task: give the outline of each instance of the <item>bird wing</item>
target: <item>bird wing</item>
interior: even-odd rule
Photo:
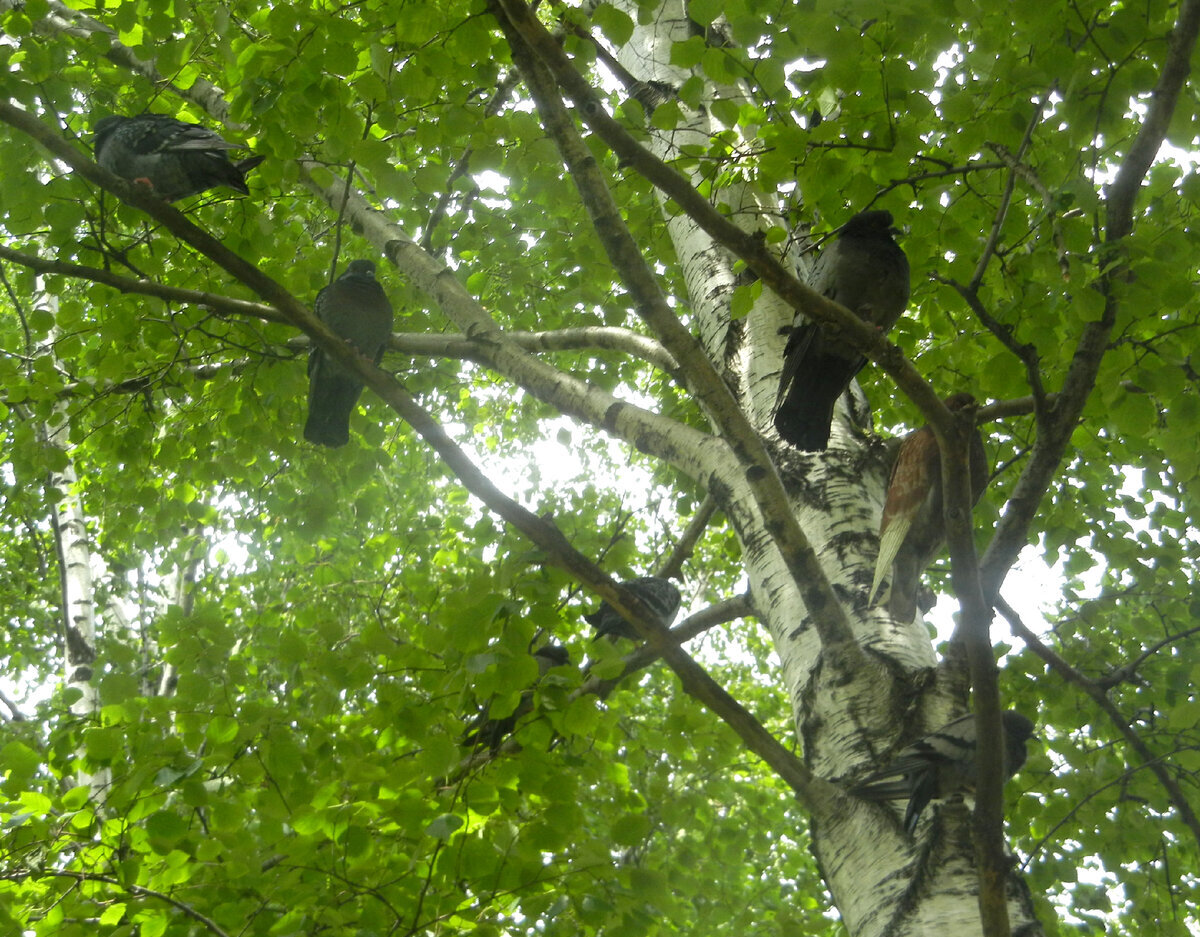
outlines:
[[[902,442],[890,475],[880,526],[880,544],[870,595],[873,602],[880,585],[888,574],[918,514],[934,492],[940,473],[939,450],[932,430],[927,425],[907,435]]]
[[[242,149],[241,145],[228,142],[214,131],[202,126],[167,118],[169,124],[164,123],[159,136],[160,143],[157,149],[164,151],[182,151],[201,150],[206,151]]]
[[[798,325],[794,323],[784,351],[779,387],[774,410],[778,410],[799,369],[807,354],[818,331],[817,324],[805,320]]]
[[[681,602],[681,593],[669,580],[659,577],[649,576],[640,578],[623,584],[638,596],[660,619],[665,626],[669,626],[678,612]]]

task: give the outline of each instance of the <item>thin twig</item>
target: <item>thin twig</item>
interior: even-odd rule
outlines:
[[[1153,772],[1182,819],[1200,845],[1200,821],[1183,791],[1175,780],[1133,729],[1131,723],[1125,719],[1102,687],[1072,666],[1056,652],[1044,644],[1021,620],[1019,616],[1003,598],[999,596],[995,606],[1008,622],[1014,634],[1022,639],[1033,652],[1069,683],[1078,687],[1099,706],[1145,765]]]
[[[497,15],[545,127],[559,149],[604,248],[636,301],[638,312],[680,364],[691,392],[713,421],[741,465],[769,533],[773,537],[811,616],[831,665],[855,670],[863,659],[848,617],[789,505],[785,489],[757,431],[749,423],[730,390],[703,349],[664,300],[656,277],[625,225],[604,179],[596,170],[595,161],[558,94],[556,86],[544,60],[562,52],[520,0],[497,0],[504,10]],[[587,84],[583,84],[590,105],[598,107]],[[568,62],[565,69],[582,81]],[[721,222],[746,237],[724,218]],[[538,44],[536,58],[530,40]],[[700,196],[687,186],[694,199]]]
[[[230,937],[229,933],[222,928],[214,921],[191,906],[165,893],[134,884],[128,884],[110,876],[94,873],[87,873],[64,870],[41,869],[36,871],[0,872],[0,879],[14,881],[22,881],[28,878],[37,879],[44,876],[67,878],[79,883],[86,882],[98,882],[114,886],[136,897],[144,897],[155,898],[171,905],[201,924],[218,937]]]
[[[703,533],[716,510],[717,504],[711,493],[704,499],[665,561],[655,573],[662,578],[672,578],[678,576],[685,561],[692,556],[696,544]]]

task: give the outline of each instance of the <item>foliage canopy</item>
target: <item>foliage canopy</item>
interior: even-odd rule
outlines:
[[[625,648],[591,643],[580,613],[596,604],[556,552],[506,524],[416,430],[368,390],[344,450],[322,451],[302,443],[306,343],[282,306],[10,124],[0,139],[1,596],[10,616],[0,647],[2,686],[57,690],[12,702],[0,745],[0,926],[37,935],[541,933],[838,934],[794,791],[659,663],[632,674],[600,701],[577,667],[540,682],[518,744],[493,759],[464,751],[458,739],[480,704],[507,715],[538,676],[528,650],[551,635],[614,678]],[[1196,924],[1198,705],[1193,689],[1198,495],[1196,334],[1197,174],[1185,157],[1163,152],[1138,176],[1139,143],[1163,120],[1159,141],[1194,150],[1200,109],[1192,83],[1168,104],[1163,92],[1192,3],[962,3],[692,0],[681,36],[677,3],[550,5],[539,13],[632,139],[678,138],[670,165],[771,251],[793,249],[873,204],[898,215],[914,277],[910,312],[889,336],[939,395],[965,388],[997,406],[986,432],[994,479],[973,521],[986,568],[997,523],[1016,536],[999,579],[1028,541],[1062,574],[1042,641],[1004,640],[1003,696],[1042,725],[1044,746],[1008,790],[1009,830],[1045,933],[1188,933]],[[676,224],[688,214],[592,128],[581,139],[617,209],[594,223],[497,21],[512,2],[250,4],[234,0],[124,0],[84,10],[52,0],[0,1],[0,81],[6,99],[83,154],[99,117],[152,110],[215,126],[267,159],[251,173],[249,199],[218,190],[176,207],[304,304],[352,257],[378,257],[399,332],[383,366],[500,489],[618,579],[655,571],[715,489],[656,442],[587,402],[571,378],[699,434],[717,426],[604,236],[620,222],[679,322],[702,333],[706,303]],[[691,647],[712,676],[787,748],[804,750],[772,637],[755,622],[781,600],[763,589]],[[81,715],[65,665],[60,561],[51,516],[65,494],[46,479],[72,465],[96,575],[95,711]],[[753,311],[772,290],[722,243],[711,282],[737,339],[704,341],[745,404],[754,382],[735,357],[778,361],[779,335],[754,332]],[[740,594],[751,550],[721,510],[680,559],[687,612]],[[437,288],[450,279],[560,376],[506,369]],[[654,58],[685,78],[655,108],[611,54],[662,27]],[[880,428],[903,432],[926,417],[883,367],[859,376]],[[1078,404],[1041,483],[1031,478],[1052,417]],[[125,293],[69,264],[165,288]],[[336,196],[352,187],[367,200],[363,213]],[[1113,192],[1132,192],[1127,230]],[[240,313],[221,298],[274,305]],[[701,110],[714,128],[701,136],[689,122]],[[102,799],[80,780],[104,772]],[[434,268],[404,264],[419,247]],[[946,562],[929,579],[949,592]],[[747,220],[729,206],[767,205]]]

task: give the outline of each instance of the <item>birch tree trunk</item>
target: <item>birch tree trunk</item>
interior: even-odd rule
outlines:
[[[52,505],[50,518],[58,560],[62,599],[61,606],[64,658],[64,682],[69,695],[74,695],[69,708],[84,724],[98,717],[101,703],[95,677],[97,628],[92,548],[69,439],[70,423],[68,400],[56,404],[51,418],[42,425],[42,434],[46,445],[58,453],[50,462],[59,466],[50,472],[46,486],[47,502]],[[89,787],[92,804],[97,811],[103,808],[112,773],[106,768],[92,769],[85,767],[86,751],[85,746],[77,752],[76,784]],[[46,305],[53,314],[57,309],[58,297],[41,293],[36,301]],[[43,353],[53,358],[57,331],[52,331]]]
[[[852,671],[826,655],[810,612],[744,487],[732,484],[722,505],[738,532],[755,601],[774,642],[808,764],[817,776],[836,780],[860,775],[906,742],[964,712],[966,697],[937,678],[937,662],[924,621],[895,622],[883,606],[868,607],[867,592],[874,568],[880,513],[893,454],[871,431],[870,407],[856,381],[837,405],[829,450],[805,454],[781,442],[770,421],[792,309],[774,292],[764,289],[743,321],[733,320],[733,257],[710,238],[690,216],[664,207],[668,230],[685,274],[700,336],[714,362],[733,347],[730,363],[742,408],[769,441],[797,517],[851,621],[858,643],[869,652]],[[855,937],[981,933],[977,870],[968,811],[959,803],[931,813],[912,841],[879,806],[822,801],[810,804],[812,849],[848,930]],[[687,39],[693,29],[684,3],[667,3],[651,23],[638,25],[619,59],[638,79],[678,90],[694,74],[670,65],[671,44]],[[651,133],[653,154],[670,165],[681,160],[686,146],[705,147],[710,136],[725,129],[713,119],[712,101],[737,99],[739,90],[706,82],[707,107],[686,109],[688,124],[668,134]],[[723,207],[747,233],[785,225],[777,194],[754,190],[753,181],[720,190]],[[1008,884],[1010,924],[1027,935],[1040,932],[1026,888],[1014,871]],[[780,260],[804,274],[811,263],[799,250],[808,246],[807,232],[786,230]],[[691,180],[698,188],[705,181],[693,170]],[[625,9],[636,22],[636,6]]]
[[[765,86],[751,84],[755,66],[774,67],[780,74],[792,63],[767,57],[809,54],[793,34],[809,11],[786,4],[764,20],[773,30],[748,29],[740,19],[743,34],[759,37],[725,85],[709,76],[722,71],[694,63],[697,43],[718,54],[738,31],[720,19],[698,24],[690,16],[715,16],[714,5],[666,0],[665,4],[615,2],[586,6],[586,9],[532,8],[521,0],[492,0],[486,8],[457,11],[421,42],[408,34],[429,28],[429,23],[399,21],[412,7],[379,10],[368,4],[337,11],[313,8],[303,30],[279,9],[249,11],[264,20],[236,37],[227,9],[212,13],[212,25],[190,31],[220,38],[196,66],[232,89],[233,110],[216,84],[199,77],[183,89],[172,81],[183,54],[178,46],[164,55],[162,72],[121,43],[132,8],[124,6],[120,18],[100,10],[121,32],[52,0],[33,32],[74,42],[67,60],[104,58],[105,70],[93,72],[97,105],[155,109],[158,94],[192,105],[185,114],[206,113],[215,122],[233,114],[262,132],[262,152],[271,154],[250,197],[222,216],[210,204],[174,211],[139,185],[123,185],[94,166],[81,135],[94,128],[95,116],[82,112],[77,84],[60,89],[60,105],[51,105],[32,78],[13,72],[16,104],[0,100],[0,120],[19,133],[20,147],[3,146],[26,166],[39,145],[30,175],[44,174],[59,256],[77,260],[99,247],[105,270],[56,261],[0,246],[4,256],[33,270],[250,320],[272,329],[255,333],[242,361],[277,361],[286,368],[303,332],[392,408],[395,433],[388,454],[419,452],[420,465],[406,483],[418,481],[436,456],[458,495],[468,492],[536,547],[536,563],[556,566],[638,625],[640,666],[656,657],[666,660],[680,688],[719,717],[764,765],[790,786],[809,817],[812,853],[851,936],[1007,933],[1008,925],[979,906],[999,903],[1016,933],[1040,934],[1031,899],[1015,867],[997,874],[979,855],[988,832],[980,819],[974,830],[966,808],[956,800],[928,809],[914,837],[899,822],[903,808],[870,804],[850,796],[847,789],[908,742],[965,711],[968,686],[973,686],[981,725],[989,704],[995,713],[995,682],[979,681],[993,667],[988,618],[997,590],[1024,544],[1051,530],[1051,520],[1035,528],[1034,518],[1059,473],[1107,352],[1121,342],[1143,341],[1113,334],[1126,297],[1141,289],[1128,260],[1147,246],[1129,243],[1143,183],[1170,125],[1200,25],[1200,3],[1183,0],[1177,27],[1169,36],[1159,16],[1138,49],[1168,49],[1154,91],[1145,93],[1147,118],[1124,135],[1106,130],[1102,149],[1092,132],[1093,163],[1075,164],[1079,147],[1072,145],[1068,163],[1051,184],[1037,178],[1038,155],[1027,146],[1039,130],[1044,136],[1064,133],[1072,120],[1089,128],[1117,126],[1116,118],[1091,102],[1110,93],[1088,83],[1123,68],[1138,71],[1136,88],[1158,67],[1157,52],[1130,52],[1128,60],[1079,65],[1044,77],[1034,91],[1016,81],[1018,107],[960,96],[955,107],[939,108],[943,67],[938,56],[959,38],[946,32],[927,40],[910,18],[903,43],[889,50],[875,44],[895,35],[886,27],[869,36],[874,19],[855,24],[850,13],[810,48],[824,49],[839,71],[824,87],[825,96],[787,91],[782,112]],[[475,427],[468,422],[458,444],[437,420],[457,429],[456,401],[472,414],[472,392],[460,380],[475,365],[514,399],[514,436],[530,432],[539,414],[522,406],[526,396],[657,461],[683,479],[681,502],[698,492],[719,505],[742,547],[728,565],[746,572],[755,611],[768,631],[780,662],[777,678],[786,689],[803,755],[803,764],[682,648],[680,632],[667,633],[596,562],[605,552],[573,542],[553,508],[537,515],[501,489],[464,449]],[[897,621],[883,607],[871,607],[866,594],[877,552],[876,533],[891,460],[890,445],[871,432],[871,400],[855,383],[838,404],[829,451],[805,454],[785,445],[775,435],[771,419],[787,332],[798,310],[848,333],[931,422],[943,452],[948,537],[957,592],[970,637],[970,676],[961,640],[940,658],[921,620]],[[320,620],[323,590],[291,589],[323,549],[320,523],[305,529],[312,504],[357,470],[364,475],[379,468],[297,448],[290,429],[302,391],[278,373],[227,390],[201,407],[224,437],[244,433],[256,416],[270,417],[263,438],[234,458],[215,460],[197,447],[165,448],[184,475],[184,459],[202,460],[205,467],[220,468],[247,487],[224,489],[222,471],[197,474],[215,504],[240,489],[250,501],[279,483],[295,484],[298,476],[307,487],[279,509],[264,507],[253,523],[285,532],[263,552],[289,567],[282,591],[290,595],[261,614],[265,625],[302,625],[275,646],[269,627],[245,631],[236,652],[219,643],[200,663],[206,678],[221,681],[230,662],[245,672],[290,685],[294,675],[270,659],[272,648],[285,650],[285,664],[300,670],[314,651],[305,641],[335,633]],[[990,332],[989,346],[947,358],[937,376],[918,371],[913,362],[837,307],[801,285],[812,259],[810,229],[831,230],[860,210],[886,199],[903,227],[907,206],[921,204],[926,257],[914,268],[914,279],[935,278],[960,294],[971,317],[965,327],[951,317],[947,327],[930,333],[938,341],[965,345],[973,330]],[[975,562],[965,472],[955,472],[952,429],[938,422],[933,384],[953,377],[982,381],[992,365],[987,356],[999,354],[1006,379],[987,389],[1007,416],[1032,414],[1014,432],[1028,434],[1027,462],[1006,504],[982,564]],[[48,483],[63,586],[67,679],[74,712],[81,720],[95,719],[101,703],[95,686],[97,600],[91,574],[100,568],[90,541],[74,463],[69,414],[64,403],[44,427],[57,469]],[[360,360],[307,310],[318,277],[304,271],[338,258],[351,237],[362,237],[372,254],[390,262],[429,318],[413,315],[409,331],[395,337],[389,372]],[[404,896],[391,911],[390,929],[421,930],[424,912],[438,927],[453,914],[474,913],[462,903],[464,894],[499,896],[496,880],[478,878],[464,889],[462,871],[443,848],[490,847],[489,833],[510,824],[514,830],[528,811],[514,796],[511,814],[485,820],[464,797],[463,819],[414,813],[406,873],[394,877],[389,869],[385,886],[405,889],[427,856],[430,877],[408,911]],[[186,653],[160,672],[158,695],[179,694],[195,705],[188,743],[211,759],[210,791],[269,789],[228,766],[248,763],[243,749],[273,739],[254,734],[263,709],[244,679],[211,699],[184,668],[198,666]],[[388,745],[402,738],[414,751],[451,753],[432,762],[419,809],[431,808],[445,794],[441,773],[458,752],[452,742],[459,716],[453,702],[463,696],[437,688],[441,722],[403,727],[392,717],[414,710],[424,688],[391,698],[390,711],[359,659],[337,673],[317,672],[313,684],[337,684],[329,708],[350,719],[383,717],[367,726],[373,740],[381,725]],[[818,159],[786,176],[804,160],[786,150],[812,128],[790,111],[819,99],[827,116],[862,94],[866,80],[846,65],[870,68],[879,48],[882,87],[856,114],[887,137],[869,140],[870,129],[852,122],[838,128],[812,152],[868,150],[870,155],[856,154],[836,175],[847,187],[827,185],[818,198]],[[393,620],[434,625],[441,608],[413,611],[408,598],[381,600],[363,615],[378,642],[413,669],[430,667],[420,656],[431,650],[448,686],[477,687],[462,673],[478,664],[454,661],[452,631],[440,647],[424,648],[415,635],[392,630]],[[149,275],[137,281],[108,269],[129,260],[91,237],[93,197],[103,191],[121,200],[120,221],[155,225],[144,252],[155,269],[170,250],[168,269],[189,289],[155,281]],[[220,375],[222,359],[240,336],[205,334],[208,322],[176,323],[174,307],[158,324],[182,330],[161,341],[174,356],[143,363],[148,373],[177,376],[185,348],[195,342],[203,371]],[[1028,109],[1028,128],[1016,152],[998,143],[998,163],[982,162],[975,146],[926,147],[927,139],[955,137],[954,115],[986,104],[989,119],[974,128],[980,140],[1011,116]],[[467,173],[499,166],[511,175],[509,197],[530,202],[508,216],[506,211],[461,199],[460,179]],[[1039,228],[1055,228],[1057,264],[1025,282],[1020,267],[1024,249],[1043,237]],[[1044,647],[1037,651],[1049,664],[1106,702],[1108,691],[1131,675],[1152,651],[1129,650],[1130,670],[1108,684],[1083,678]],[[943,177],[957,176],[976,204],[961,214],[947,213],[944,240],[929,232],[942,223]],[[360,525],[345,518],[335,569],[357,584]],[[274,766],[275,781],[327,767],[325,754],[307,763],[285,743]],[[177,571],[175,602],[187,616],[197,553],[183,557]],[[563,363],[548,352],[601,350],[620,360],[610,371],[605,355],[595,355],[596,370]],[[556,290],[558,269],[584,271],[589,287],[575,300]],[[578,252],[539,255],[536,245],[583,232],[588,244]],[[515,86],[526,88],[508,116],[475,137],[461,129],[476,117],[499,118],[510,103]],[[904,100],[938,120],[899,128],[909,135],[903,146],[896,143]],[[1039,310],[1044,318],[1069,312],[1049,329],[1022,308],[1030,292],[1053,294]],[[522,918],[530,930],[543,926],[537,917],[497,900],[495,918],[507,925]],[[154,695],[148,673],[163,655],[148,636],[143,642],[143,695]],[[116,95],[110,65],[146,84],[141,95]],[[1172,806],[1200,839],[1199,825],[1178,786],[1167,788]],[[286,736],[302,724],[315,737],[329,713],[305,722],[288,715],[275,722]],[[495,211],[488,224],[457,242],[445,233],[453,219],[468,230],[476,218]],[[78,775],[99,804],[108,788],[107,771]],[[1018,178],[1037,195],[1007,217],[1008,201]],[[371,818],[353,832],[362,849],[384,838]],[[544,632],[578,639],[580,628],[551,615]],[[911,66],[925,72],[895,99],[888,93],[888,78],[904,81]],[[1088,195],[1091,207],[1064,213],[1057,193]],[[263,303],[199,292],[191,286],[220,288],[256,294]],[[1109,369],[1113,403],[1136,370]],[[284,903],[274,882],[266,882],[250,904]],[[301,790],[294,802],[317,815],[329,802]],[[105,352],[129,370],[131,384],[139,368],[126,360],[120,337]],[[74,364],[63,347],[63,368],[89,372],[99,359],[84,354]],[[623,85],[620,96],[609,91],[591,49]],[[180,25],[146,20],[146,36],[181,33]],[[106,473],[120,487],[120,445],[102,451],[113,460]],[[43,226],[35,203],[24,207],[31,224],[14,211],[23,231]],[[247,668],[235,657],[264,637],[260,658]],[[539,877],[547,873],[549,853],[539,844],[530,866]],[[650,403],[635,394],[645,376],[663,392]],[[1056,114],[1056,100],[1074,99],[1053,130],[1038,123]],[[1091,188],[1112,167],[1105,160],[1124,160],[1111,186]],[[1096,421],[1098,438],[1112,441],[1121,422]],[[474,628],[488,649],[511,634]],[[972,67],[954,76],[964,89],[986,74]],[[1162,772],[1163,758],[1137,748],[1141,764]],[[1039,63],[1063,51],[1054,42],[1038,46]],[[290,823],[287,849],[317,828],[315,822],[306,834]],[[402,544],[413,523],[407,516],[391,531]],[[500,257],[501,248],[523,245],[531,250],[519,257]],[[219,612],[239,612],[238,595],[223,598]],[[243,468],[269,465],[269,477],[256,474],[249,485]],[[579,323],[603,306],[604,327]],[[496,556],[498,538],[478,547],[477,556]],[[342,765],[328,786],[341,803]],[[229,868],[206,861],[194,863],[205,875]],[[1114,489],[1121,482],[1083,478],[1088,486]],[[204,897],[215,895],[197,879],[185,887]],[[492,589],[491,570],[471,580],[482,589]],[[996,790],[980,794],[980,808],[999,802]],[[395,772],[390,751],[377,776],[390,777]],[[263,805],[251,800],[243,813],[227,815],[252,818]],[[601,866],[613,852],[607,843],[593,853]],[[1040,687],[1025,689],[1041,706],[1049,697]],[[441,881],[444,901],[426,906],[426,892],[432,897]],[[217,714],[211,740],[199,720]],[[211,430],[192,419],[180,421],[203,436]],[[646,209],[652,190],[665,219]],[[335,902],[315,901],[314,922]],[[247,231],[270,232],[269,250]],[[1070,47],[1078,62],[1093,53],[1083,46]],[[1161,296],[1138,300],[1157,314]],[[145,313],[123,304],[123,322]],[[953,256],[969,261],[961,275],[951,267]],[[500,142],[473,167],[470,156]],[[918,161],[939,167],[906,175]],[[664,227],[671,244],[655,257]],[[13,0],[0,0],[0,12],[17,12]],[[622,193],[622,173],[640,176]],[[97,335],[113,324],[97,313]],[[476,108],[482,86],[494,97]],[[476,762],[489,765],[495,753],[479,753]],[[227,753],[208,743],[226,736]],[[311,37],[336,40],[324,51]],[[155,377],[150,384],[161,391],[169,379]],[[457,58],[442,55],[460,39]],[[447,114],[445,135],[433,115]],[[1090,516],[1107,516],[1107,499]],[[845,63],[828,50],[848,49]],[[686,767],[661,759],[671,773]],[[114,605],[113,622],[128,631]],[[1146,347],[1163,336],[1150,329]],[[72,221],[63,206],[84,212]],[[192,822],[179,824],[179,844]],[[634,312],[642,323],[623,328]],[[565,173],[577,188],[559,186]],[[159,426],[141,438],[157,441]],[[222,75],[220,61],[237,64]],[[665,116],[655,121],[654,108],[663,106]],[[314,463],[329,471],[306,474]],[[999,306],[1001,315],[989,315],[987,305]],[[155,472],[164,467],[151,463],[142,471]],[[612,8],[625,17],[613,25]],[[955,229],[973,233],[957,241]],[[431,369],[421,357],[440,359]],[[223,371],[240,377],[240,365]],[[586,912],[591,895],[579,897]],[[269,874],[274,858],[259,868]]]

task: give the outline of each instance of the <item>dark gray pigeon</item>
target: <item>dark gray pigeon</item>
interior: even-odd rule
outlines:
[[[264,157],[254,156],[234,163],[226,151],[245,148],[226,141],[214,131],[161,114],[144,114],[135,117],[107,116],[98,121],[95,127],[94,148],[97,162],[107,170],[125,179],[149,185],[157,196],[170,203],[222,185],[248,195],[244,174],[263,161]]]
[[[314,305],[316,316],[361,355],[377,365],[392,332],[393,309],[382,287],[375,278],[375,263],[369,260],[355,260],[350,262],[341,276],[318,293]],[[311,443],[332,447],[342,446],[349,441],[349,419],[365,385],[315,345],[311,348],[308,363],[309,385],[307,418],[303,437]]]
[[[892,216],[887,210],[860,212],[844,224],[836,241],[821,252],[813,267],[809,283],[814,290],[844,306],[886,334],[905,310],[910,290],[910,275],[907,257],[893,239]],[[826,334],[822,326],[798,314],[786,345],[773,422],[782,439],[805,451],[822,451],[827,448],[835,404],[868,359],[854,348]]]
[[[462,744],[472,747],[486,747],[495,752],[514,730],[518,719],[534,709],[534,691],[530,689],[523,693],[514,712],[509,716],[497,719],[490,718],[488,707],[483,707],[470,723],[462,738]],[[568,650],[560,645],[548,644],[532,652],[538,666],[538,682],[553,668],[571,664]]]
[[[976,781],[976,726],[974,714],[968,714],[917,740],[897,754],[889,765],[869,776],[849,790],[852,794],[873,801],[908,799],[903,828],[910,834],[915,830],[921,813],[930,800],[973,789]],[[1025,742],[1033,736],[1034,724],[1021,713],[1009,709],[1001,714],[1004,735],[1005,779],[1011,778],[1026,761]]]
[[[647,576],[619,583],[636,595],[659,617],[664,627],[668,627],[677,615],[681,600],[680,592],[670,581],[659,577]],[[606,635],[613,637],[623,637],[638,641],[642,638],[631,625],[607,602],[603,602],[598,610],[583,616],[584,620],[598,630],[594,640]]]

